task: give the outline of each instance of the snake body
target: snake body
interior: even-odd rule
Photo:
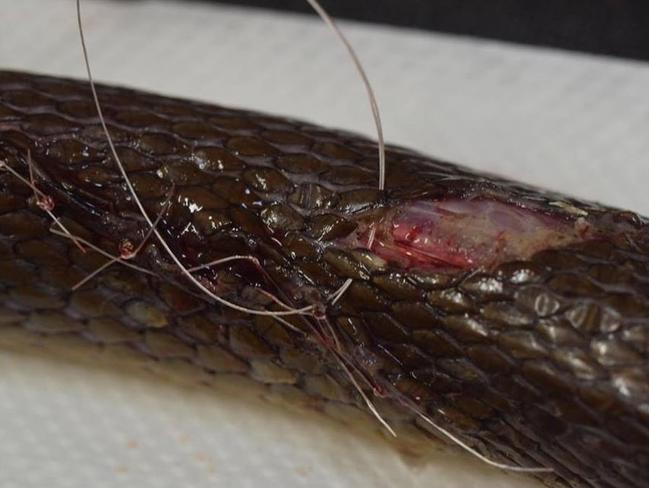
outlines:
[[[250,310],[285,311],[299,307],[309,312],[278,317],[242,312],[212,300],[179,271],[140,215],[110,152],[85,82],[3,70],[0,74],[0,161],[28,179],[30,163],[38,189],[54,203],[53,213],[70,233],[89,245],[51,232],[57,227],[28,186],[8,170],[0,173],[0,346],[21,349],[43,344],[96,361],[108,351],[123,364],[163,363],[205,382],[217,374],[243,375],[309,397],[364,409],[368,398],[384,416],[446,439],[425,423],[428,418],[491,459],[510,464],[551,468],[553,473],[536,475],[549,485],[591,488],[641,488],[649,485],[649,223],[637,214],[577,200],[443,162],[400,147],[387,147],[386,191],[377,191],[376,143],[356,135],[322,128],[304,122],[100,85],[98,94],[115,146],[137,193],[163,239],[187,269],[234,255],[254,257],[193,270],[195,279],[215,295]],[[140,252],[127,262],[137,268],[115,263],[77,289],[72,286],[109,260],[93,248],[115,255],[147,238]]]

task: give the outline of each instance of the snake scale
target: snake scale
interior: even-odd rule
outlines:
[[[553,472],[534,474],[549,485],[589,488],[649,487],[649,223],[634,213],[574,199],[454,165],[398,147],[387,146],[386,190],[377,191],[376,143],[359,136],[288,119],[100,85],[97,90],[114,143],[136,192],[164,241],[202,287],[242,308],[286,312],[299,307],[307,312],[277,316],[244,313],[207,297],[171,260],[138,211],[109,150],[86,82],[11,71],[0,71],[0,160],[5,166],[0,179],[0,347],[34,351],[44,345],[94,361],[108,352],[122,364],[166,363],[203,383],[216,374],[243,375],[309,397],[364,409],[370,399],[389,424],[395,419],[433,436],[423,419],[431,420],[494,461],[551,468]],[[77,289],[72,286],[109,260],[94,248],[116,255],[144,241],[141,251],[129,260],[130,268],[117,261]],[[74,237],[53,234],[57,226],[29,186],[5,167],[28,179],[30,164],[37,188],[53,202],[52,212]],[[234,255],[253,256],[200,268],[204,264]],[[337,299],[331,298],[344,283],[350,284]]]

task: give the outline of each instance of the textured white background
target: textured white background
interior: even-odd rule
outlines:
[[[534,483],[486,469],[475,463],[446,457],[427,467],[408,466],[392,451],[323,424],[293,419],[274,410],[211,396],[204,391],[151,384],[138,379],[0,353],[0,488],[156,487],[393,487],[494,487],[531,488]],[[342,23],[367,68],[380,101],[387,140],[480,168],[649,214],[646,186],[649,179],[649,101],[645,95],[649,84],[649,69],[643,64],[403,30]],[[95,75],[99,79],[167,93],[306,118],[320,123],[372,134],[372,126],[362,88],[341,47],[317,20],[183,1],[84,1],[85,23]],[[84,75],[72,0],[0,0],[0,66],[76,76]]]

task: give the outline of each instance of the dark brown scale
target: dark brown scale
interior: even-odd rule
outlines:
[[[363,375],[368,395],[380,394],[390,422],[395,416],[426,430],[407,405],[411,405],[492,459],[512,464],[551,467],[555,473],[538,476],[549,485],[591,488],[642,488],[649,478],[649,225],[634,214],[575,200],[438,161],[401,148],[387,148],[387,191],[377,192],[376,146],[362,137],[269,116],[162,97],[120,88],[99,87],[99,97],[119,154],[146,209],[154,219],[168,198],[171,203],[158,228],[187,268],[233,254],[254,255],[262,267],[237,261],[194,274],[217,295],[249,308],[280,309],[260,289],[293,306],[318,305],[338,339],[345,361]],[[297,387],[319,401],[364,406],[332,352],[333,338],[313,315],[286,318],[297,330],[288,329],[269,318],[252,316],[215,304],[182,276],[153,237],[133,263],[155,273],[149,276],[116,264],[75,292],[70,286],[107,261],[92,250],[83,255],[71,241],[50,235],[51,220],[34,204],[30,190],[5,171],[0,178],[0,346],[20,348],[48,340],[69,355],[87,355],[93,362],[111,350],[121,363],[143,367],[146,358],[190,370],[196,381],[208,383],[211,376],[222,373],[248,375],[266,384]],[[123,183],[101,130],[86,83],[14,72],[0,72],[0,160],[26,176],[27,151],[31,153],[39,187],[56,201],[55,213],[76,233],[115,255],[124,239],[138,245],[147,229]],[[363,232],[373,223],[389,234],[407,209],[422,202],[483,202],[501,202],[565,236],[528,255],[500,256],[485,264],[404,263],[363,244]],[[348,277],[352,285],[334,306],[328,299]]]

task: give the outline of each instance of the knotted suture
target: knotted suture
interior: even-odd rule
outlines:
[[[147,235],[135,249],[130,246],[130,241],[122,241],[124,247],[120,249],[120,253],[116,255],[105,250],[90,241],[72,233],[59,216],[54,213],[56,206],[55,199],[38,188],[35,178],[33,167],[34,166],[30,149],[26,155],[26,161],[29,177],[27,178],[4,161],[0,161],[0,171],[6,171],[27,187],[32,190],[33,195],[31,199],[36,207],[47,214],[52,222],[49,229],[52,234],[70,240],[84,254],[90,249],[108,258],[107,262],[71,287],[72,290],[76,290],[93,278],[102,271],[115,263],[119,263],[141,273],[156,275],[151,270],[127,262],[137,256],[148,240]],[[159,219],[163,214],[161,210]]]
[[[75,290],[79,288],[99,274],[104,270],[116,263],[131,264],[127,262],[135,259],[140,253],[150,239],[154,229],[158,226],[165,213],[170,208],[171,198],[174,192],[174,187],[172,186],[166,199],[163,203],[159,212],[155,219],[153,227],[146,230],[139,244],[136,247],[130,239],[122,239],[118,245],[118,255],[104,254],[109,260],[75,284],[71,289]],[[134,269],[150,274],[155,274],[141,267],[133,266]]]
[[[8,172],[18,180],[32,190],[33,194],[33,200],[36,206],[47,214],[51,219],[53,224],[62,235],[72,240],[82,253],[86,249],[82,246],[80,238],[73,235],[53,212],[55,208],[55,202],[52,196],[45,193],[38,188],[35,181],[31,151],[27,149],[26,159],[28,170],[29,178],[26,178],[4,161],[0,160],[0,169]]]

